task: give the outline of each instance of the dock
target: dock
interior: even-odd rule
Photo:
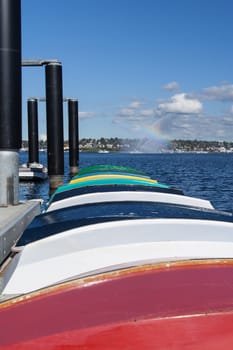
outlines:
[[[9,255],[11,250],[11,248],[20,236],[36,215],[40,214],[41,200],[30,200],[26,202],[21,202],[17,205],[13,205],[5,207],[0,207],[0,266]]]

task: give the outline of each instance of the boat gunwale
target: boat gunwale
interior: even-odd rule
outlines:
[[[208,266],[212,268],[219,267],[227,267],[229,266],[233,268],[233,258],[209,258],[203,259],[191,259],[187,260],[183,259],[177,260],[153,262],[149,263],[147,262],[143,264],[139,261],[137,266],[119,266],[115,270],[113,265],[110,271],[97,272],[99,271],[94,272],[90,275],[86,276],[74,276],[64,281],[61,281],[51,285],[24,294],[12,295],[6,296],[7,300],[0,300],[0,311],[25,302],[34,298],[39,298],[48,295],[55,295],[67,289],[71,289],[90,286],[94,284],[101,283],[112,280],[129,276],[133,273],[137,274],[151,272],[149,271],[161,272],[165,272],[175,268],[177,269],[193,267],[196,268],[200,268]]]

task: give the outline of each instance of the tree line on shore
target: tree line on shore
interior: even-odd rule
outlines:
[[[149,140],[145,139],[116,138],[105,138],[103,137],[98,139],[94,138],[83,138],[79,140],[79,149],[82,151],[93,152],[101,150],[105,150],[114,152],[119,151],[140,151],[143,146]],[[158,147],[161,151],[171,151],[197,152],[201,151],[208,152],[222,152],[226,151],[233,152],[233,142],[223,141],[216,141],[194,140],[184,140],[181,139],[177,140],[172,140]],[[39,140],[39,149],[47,149],[47,140]],[[22,144],[22,148],[27,150],[28,146],[28,141],[23,139]],[[64,143],[64,148],[68,149],[69,145],[68,139]],[[155,143],[158,141],[154,141]]]

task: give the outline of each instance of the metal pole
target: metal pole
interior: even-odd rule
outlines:
[[[68,102],[68,107],[69,127],[69,157],[70,173],[73,174],[77,174],[78,170],[79,160],[79,145],[78,126],[79,128],[78,121],[78,100],[76,99],[69,99]]]
[[[38,163],[39,161],[39,157],[38,136],[38,103],[36,99],[32,98],[33,99],[28,99],[27,103],[28,111],[28,131],[29,151],[29,163],[33,163],[34,162]]]
[[[18,151],[21,146],[21,107],[22,103],[21,94],[21,10],[21,0],[0,0],[0,206],[17,205],[19,201],[18,196],[19,179],[18,174]]]
[[[48,158],[48,173],[50,177],[50,188],[53,189],[63,184],[64,166],[64,147],[63,124],[63,104],[62,81],[62,67],[60,63],[51,63],[45,66],[46,84],[46,100],[47,122],[47,136]]]

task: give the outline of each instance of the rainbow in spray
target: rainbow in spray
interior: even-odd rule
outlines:
[[[144,131],[145,135],[146,136],[150,137],[162,144],[168,144],[170,139],[170,137],[165,131],[167,122],[166,117],[163,117],[152,123],[143,125],[142,130]]]
[[[163,117],[154,122],[148,123],[143,123],[138,129],[136,133],[140,135],[141,141],[138,143],[137,148],[138,150],[144,152],[149,153],[153,152],[154,153],[159,152],[163,149],[169,149],[170,137],[166,132],[166,130],[170,130],[168,128],[168,122],[167,117]]]

